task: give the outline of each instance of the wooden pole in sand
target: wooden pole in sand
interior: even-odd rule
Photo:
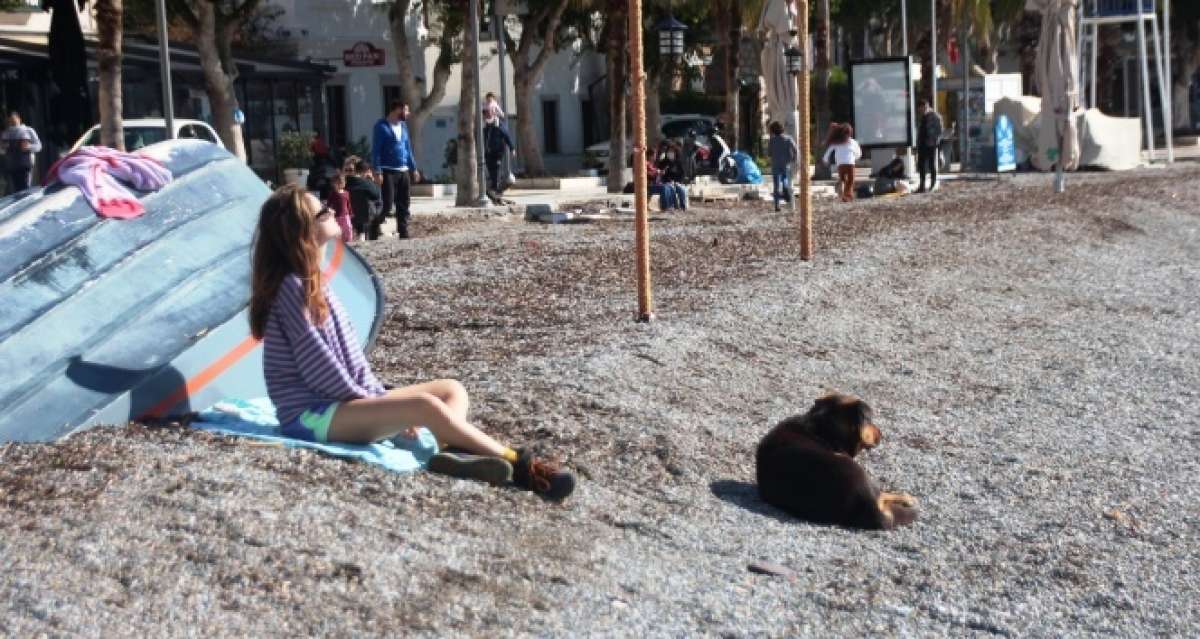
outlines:
[[[812,206],[810,166],[810,100],[809,95],[810,81],[808,39],[809,7],[808,0],[796,0],[797,7],[796,26],[800,48],[804,53],[804,63],[800,72],[797,76],[797,88],[800,136],[799,145],[800,233],[800,259],[807,261],[812,259],[813,248],[812,229]]]
[[[638,295],[638,321],[648,322],[654,319],[651,287],[647,196],[645,102],[644,73],[642,55],[643,34],[641,0],[628,0],[628,27],[633,132],[632,141],[633,146],[632,169],[634,181],[635,205],[635,240]],[[611,56],[620,52],[610,52]]]

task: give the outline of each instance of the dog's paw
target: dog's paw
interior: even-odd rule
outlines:
[[[903,493],[884,493],[881,497],[881,504],[885,506],[899,506],[914,509],[918,507],[918,502],[916,498],[910,495]]]
[[[913,499],[911,505],[894,503],[888,507],[892,517],[893,526],[897,527],[911,524],[918,518],[918,510],[916,506],[916,501]]]

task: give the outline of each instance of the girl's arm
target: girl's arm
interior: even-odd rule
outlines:
[[[338,400],[354,399],[372,396],[367,390],[353,379],[322,338],[309,319],[300,284],[296,278],[287,277],[279,287],[278,298],[282,329],[295,358],[301,376],[310,389],[325,397]]]

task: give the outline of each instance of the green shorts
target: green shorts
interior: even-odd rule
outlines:
[[[332,402],[324,404],[319,404],[303,412],[297,418],[281,426],[281,434],[286,437],[325,444],[328,440],[328,432],[334,415],[341,402]]]

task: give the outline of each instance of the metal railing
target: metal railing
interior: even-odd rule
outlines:
[[[1135,15],[1138,13],[1138,0],[1092,0],[1084,2],[1085,17],[1105,17]],[[1153,14],[1156,9],[1156,0],[1141,0],[1143,14]]]

